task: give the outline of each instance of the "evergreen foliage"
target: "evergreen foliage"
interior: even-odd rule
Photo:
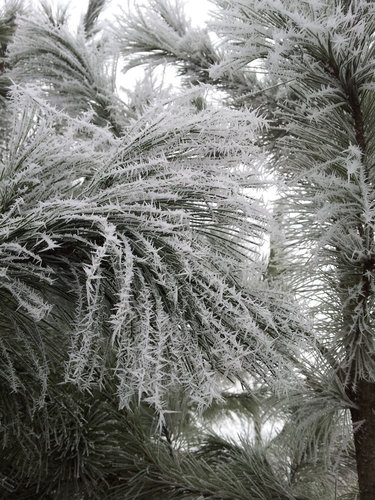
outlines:
[[[210,31],[192,27],[181,5],[155,0],[131,13],[124,11],[110,27],[101,22],[106,1],[92,0],[75,33],[68,26],[68,10],[44,5],[32,12],[18,1],[5,2],[0,14],[1,161],[0,166],[0,347],[1,407],[0,496],[11,499],[36,498],[283,500],[370,500],[375,498],[375,471],[370,458],[375,454],[374,259],[374,33],[375,5],[368,0],[217,0],[212,29],[220,41],[213,43]],[[184,88],[178,95],[158,84],[154,68],[167,65],[176,67]],[[128,80],[130,68],[146,67],[145,77],[125,98],[117,91],[116,78],[120,69]],[[217,423],[241,422],[243,433],[235,440],[218,432]],[[276,186],[275,198],[266,209],[259,194],[271,185]],[[237,381],[242,389],[234,393],[229,384]],[[220,107],[211,102],[216,94],[223,100]]]
[[[260,380],[287,381],[292,366],[284,356],[286,339],[304,326],[290,319],[295,305],[284,304],[277,293],[262,283],[261,247],[267,219],[255,192],[262,185],[257,166],[261,155],[254,145],[259,130],[267,126],[256,111],[216,109],[209,106],[196,107],[205,90],[194,91],[139,107],[136,114],[131,102],[124,104],[115,91],[117,44],[99,33],[96,23],[104,3],[92,0],[76,34],[68,30],[66,8],[55,12],[45,4],[40,11],[23,15],[20,3],[5,3],[2,22],[6,47],[6,76],[12,84],[4,96],[2,112],[5,132],[1,153],[1,311],[1,495],[5,498],[173,498],[200,495],[203,488],[215,496],[218,489],[230,497],[237,479],[225,490],[226,478],[207,461],[189,454],[190,443],[174,451],[178,427],[221,395],[222,379],[243,379],[247,373]],[[173,398],[183,390],[185,403],[177,407]]]

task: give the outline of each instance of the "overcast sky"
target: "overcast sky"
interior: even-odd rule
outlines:
[[[208,0],[185,0],[184,2],[186,15],[192,20],[194,25],[204,25],[207,19],[209,10],[212,10],[212,6]],[[67,0],[49,0],[48,3],[55,5],[68,4],[70,5],[69,10],[73,19],[79,19],[82,14],[86,9],[88,4],[88,0],[69,1]],[[132,4],[147,4],[147,0],[142,0],[138,2],[133,0],[130,1],[126,0],[108,0],[107,13],[114,13],[121,7],[125,9]],[[38,3],[38,0],[33,0],[34,5]]]
[[[209,0],[177,0],[183,3],[187,17],[191,20],[193,25],[198,26],[205,26],[206,22],[209,17],[209,11],[214,9]],[[89,0],[47,0],[47,3],[55,7],[58,5],[69,5],[68,13],[69,13],[70,26],[74,29],[78,24],[81,17],[85,12],[87,8]],[[133,5],[147,5],[148,0],[107,0],[107,6],[102,15],[103,18],[107,17],[109,19],[122,9],[126,10]],[[119,71],[117,84],[119,93],[122,95],[122,87],[133,88],[144,73],[143,68],[133,68],[127,75],[126,83]],[[173,86],[178,86],[178,80],[175,75],[175,70],[169,67],[164,74],[164,80],[165,84],[173,84]],[[30,0],[34,5],[38,5],[39,0]],[[172,4],[176,0],[170,0]]]

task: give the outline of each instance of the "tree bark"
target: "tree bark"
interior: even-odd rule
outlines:
[[[351,409],[351,415],[353,426],[357,468],[360,495],[359,496],[360,500],[375,500],[375,383],[363,380],[360,380],[357,384],[356,390],[353,394],[351,398],[356,407]]]

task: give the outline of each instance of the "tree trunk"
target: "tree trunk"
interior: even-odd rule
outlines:
[[[360,495],[359,500],[375,500],[375,383],[362,380],[358,381],[355,393],[353,392],[351,399],[356,404],[357,408],[353,408],[351,412],[354,434],[354,439],[358,477]]]

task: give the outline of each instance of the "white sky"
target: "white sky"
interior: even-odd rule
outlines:
[[[186,16],[192,20],[193,25],[204,26],[206,21],[209,16],[209,11],[212,10],[212,6],[208,0],[184,0]],[[78,20],[87,8],[88,0],[64,0],[49,0],[48,3],[55,6],[60,4],[61,5],[69,4],[69,11],[73,20]],[[110,14],[115,14],[115,12],[121,8],[127,9],[131,4],[142,4],[147,5],[147,0],[142,0],[138,2],[135,0],[108,0],[108,5],[105,11]],[[38,5],[38,0],[33,0],[34,5]]]
[[[183,3],[187,18],[191,20],[193,26],[204,27],[214,7],[209,0],[171,0],[172,5],[174,1]],[[76,28],[80,19],[86,12],[89,0],[47,0],[48,4],[55,8],[59,5],[68,5],[69,23],[72,29]],[[116,20],[116,12],[129,9],[135,5],[147,5],[148,0],[107,0],[107,5],[103,12],[101,17],[112,20]],[[134,68],[127,73],[126,85],[123,77],[119,71],[117,85],[120,96],[123,97],[123,86],[129,89],[133,88],[144,73],[144,68]],[[178,86],[178,80],[174,69],[170,67],[166,69],[163,77],[165,85],[169,85]],[[31,0],[31,4],[37,6],[40,0]],[[159,73],[156,71],[155,76]]]

